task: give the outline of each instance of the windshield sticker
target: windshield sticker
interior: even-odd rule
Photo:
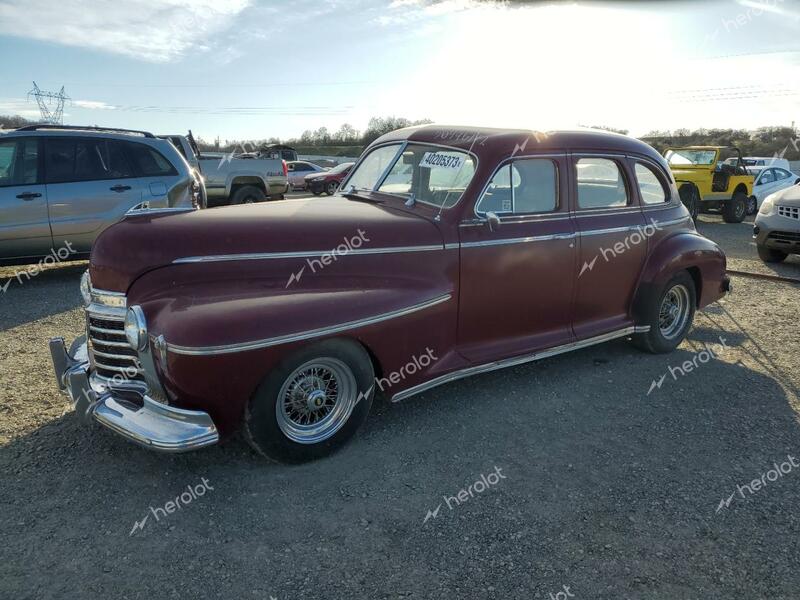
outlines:
[[[464,157],[456,155],[436,152],[426,152],[423,157],[419,166],[422,168],[460,169],[464,163]]]

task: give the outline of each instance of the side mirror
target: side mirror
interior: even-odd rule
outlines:
[[[494,232],[497,229],[499,229],[501,223],[500,219],[496,213],[492,212],[487,212],[486,217],[487,221],[490,231]]]

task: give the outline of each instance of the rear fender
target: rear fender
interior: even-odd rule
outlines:
[[[717,300],[724,294],[723,290],[726,268],[726,258],[719,246],[710,240],[694,232],[682,231],[662,240],[650,253],[635,296],[632,312],[635,322],[640,323],[646,320],[647,310],[660,294],[669,280],[681,271],[688,271],[694,279],[697,293],[697,308],[702,308]]]

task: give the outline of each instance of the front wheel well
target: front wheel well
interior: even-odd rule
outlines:
[[[745,195],[745,196],[749,196],[746,185],[742,183],[740,183],[734,190],[732,198],[736,196],[736,194],[741,193]]]

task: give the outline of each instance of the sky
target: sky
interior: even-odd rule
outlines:
[[[467,0],[0,0],[0,93],[0,113],[38,118],[37,104],[28,94],[35,80],[41,89],[57,91],[63,86],[69,97],[63,122],[150,130],[157,134],[193,132],[205,140],[288,138],[322,126],[334,131],[345,122],[362,131],[371,116],[427,118],[441,124],[520,127],[540,130],[597,125],[629,130],[632,135],[679,128],[747,128],[800,122],[800,0],[761,0],[613,2],[482,2]]]

